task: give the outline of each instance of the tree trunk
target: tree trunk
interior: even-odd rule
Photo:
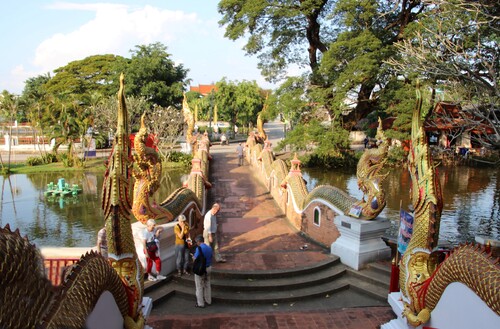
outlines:
[[[356,107],[346,115],[342,116],[343,122],[343,127],[348,130],[351,130],[356,124],[360,120],[364,118],[373,111],[374,106],[376,101],[370,98],[375,85],[374,83],[366,83],[361,85],[360,90],[358,94],[358,101]]]

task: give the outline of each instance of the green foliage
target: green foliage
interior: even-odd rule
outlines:
[[[213,128],[212,127],[204,126],[200,126],[198,130],[198,131],[200,134],[204,134],[206,131],[210,137],[211,136],[213,132]]]
[[[382,61],[387,54],[382,41],[376,36],[375,32],[367,29],[360,31],[347,31],[340,34],[336,41],[331,44],[329,49],[324,55],[323,60],[320,66],[320,71],[327,80],[329,88],[333,88],[335,92],[332,97],[328,97],[329,90],[321,88],[316,90],[319,93],[327,93],[327,95],[318,95],[315,97],[323,97],[325,102],[333,113],[339,114],[343,111],[347,109],[347,105],[352,105],[345,103],[346,95],[355,95],[359,93],[359,86],[363,84],[368,85],[375,85],[377,79],[380,73],[381,65]]]
[[[77,157],[73,156],[70,152],[66,153],[62,153],[58,155],[58,161],[62,163],[64,166],[65,167],[83,167],[84,162],[83,164],[82,160]]]
[[[331,169],[334,168],[352,168],[356,166],[359,159],[356,152],[345,152],[335,156],[324,155],[313,153],[309,154],[299,157],[301,161],[303,167],[310,167]]]
[[[306,152],[306,156],[303,156],[304,164],[308,166],[324,166],[330,168],[351,165],[356,157],[349,149],[349,132],[334,124],[330,126],[326,126],[315,120],[306,123],[302,123],[298,125],[278,144],[278,148],[284,149],[287,145],[294,152]]]
[[[290,77],[271,94],[267,102],[268,108],[265,119],[269,120],[276,118],[280,114],[282,115],[284,120],[292,127],[298,122],[302,111],[307,106],[305,91],[307,82],[305,78]]]
[[[36,166],[46,164],[54,163],[58,161],[57,156],[53,153],[45,153],[44,155],[38,156],[28,157],[26,161],[26,165],[31,166]]]
[[[15,95],[10,93],[6,90],[3,90],[0,96],[0,119],[3,121],[8,121],[12,122],[17,119],[20,102],[19,98]]]
[[[35,166],[43,164],[43,160],[42,157],[28,157],[26,160],[26,164],[29,166]]]
[[[233,40],[249,37],[245,49],[250,56],[257,54],[260,60],[259,67],[266,78],[271,81],[282,80],[288,66],[295,65],[302,67],[309,65],[310,70],[301,93],[296,94],[285,85],[282,91],[273,102],[273,113],[285,112],[277,109],[286,107],[279,102],[285,101],[284,93],[291,93],[289,101],[293,101],[291,111],[302,111],[301,100],[314,108],[326,109],[333,120],[341,119],[344,128],[350,129],[359,121],[375,110],[385,110],[378,107],[376,91],[384,88],[387,81],[396,74],[384,65],[384,61],[396,53],[393,44],[404,35],[403,33],[410,23],[418,19],[426,4],[420,1],[397,2],[370,0],[359,1],[355,0],[318,0],[293,2],[249,0],[224,0],[219,2],[219,12],[224,16],[219,23],[227,28],[225,36]],[[288,117],[298,117],[299,113]]]
[[[191,162],[193,158],[192,154],[188,154],[176,151],[172,151],[168,153],[167,157],[168,161],[183,164],[183,166],[188,167],[191,165]]]
[[[46,85],[51,78],[51,76],[48,72],[46,75],[41,75],[34,77],[28,78],[25,82],[25,86],[22,93],[21,97],[36,100],[41,100],[47,93],[46,89]]]
[[[408,152],[404,151],[405,150],[401,147],[397,146],[390,148],[388,153],[387,164],[390,166],[400,166],[404,165],[407,161]]]
[[[240,82],[236,81],[228,81],[224,78],[216,84],[218,90],[214,94],[214,98],[218,111],[218,121],[230,121],[233,125],[238,124],[245,126],[250,124],[255,125],[256,123],[258,113],[263,109],[264,99],[261,90],[255,81],[244,81]]]
[[[118,89],[119,83],[119,76],[127,60],[121,56],[109,55],[97,55],[90,56],[82,60],[78,60],[71,62],[65,66],[58,68],[54,70],[55,74],[52,79],[48,80],[44,87],[47,92],[58,97],[65,95],[71,94],[75,97],[80,98],[86,94],[97,93],[107,96],[115,95]]]
[[[132,53],[132,57],[127,67],[126,74],[127,83],[126,86],[126,94],[129,95],[145,97],[151,105],[155,104],[164,107],[173,106],[180,107],[183,97],[183,93],[188,70],[181,65],[176,65],[167,52],[167,47],[159,42],[153,44],[136,46]]]
[[[53,153],[46,153],[42,155],[42,159],[44,164],[48,164],[58,162],[57,155]]]
[[[318,53],[327,49],[326,44],[331,35],[331,31],[335,24],[331,19],[327,18],[332,12],[334,2],[326,0],[290,1],[230,0],[221,0],[218,5],[218,10],[224,17],[218,22],[226,28],[225,37],[234,40],[242,38],[248,39],[244,49],[249,55],[259,55],[259,62],[258,66],[269,81],[275,81],[285,76],[288,64],[309,65],[313,68],[318,60]]]

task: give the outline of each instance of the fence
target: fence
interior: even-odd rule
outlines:
[[[48,274],[48,278],[49,278],[53,285],[57,286],[61,284],[63,276],[66,270],[78,261],[80,259],[68,258],[53,258],[51,259],[44,259],[44,265],[46,270]]]

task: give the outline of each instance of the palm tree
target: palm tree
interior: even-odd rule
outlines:
[[[9,127],[9,136],[8,153],[8,157],[7,168],[5,168],[2,158],[0,154],[0,160],[2,171],[10,172],[11,151],[12,139],[12,122],[14,122],[17,113],[19,102],[19,100],[17,96],[8,92],[8,91],[4,90],[1,95],[0,100],[0,108],[2,116],[7,119],[8,122],[10,122]]]

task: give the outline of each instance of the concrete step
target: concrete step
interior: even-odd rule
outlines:
[[[390,273],[381,266],[370,266],[360,271],[355,271],[340,263],[336,257],[306,268],[299,268],[285,271],[281,270],[247,272],[225,271],[213,270],[211,283],[212,289],[212,297],[215,301],[229,304],[233,303],[244,304],[267,304],[293,302],[305,299],[319,297],[333,298],[341,292],[344,296],[346,291],[351,291],[351,294],[366,296],[367,300],[387,301]],[[166,280],[151,283],[147,282],[145,286],[145,295],[153,299],[153,304],[157,305],[174,296],[195,298],[195,292],[194,275],[178,277],[170,275]]]
[[[377,271],[385,275],[389,275],[390,277],[391,269],[391,263],[388,259],[387,261],[380,261],[371,263],[367,265],[367,268],[369,268],[375,271]]]
[[[389,292],[389,286],[381,285],[374,283],[374,281],[367,280],[361,276],[353,276],[351,272],[349,272],[348,276],[345,278],[349,283],[351,289],[373,298],[380,301],[387,301],[388,296]]]
[[[384,274],[370,268],[368,268],[358,271],[350,269],[347,270],[348,276],[353,278],[357,278],[365,282],[384,287],[389,289],[390,279],[390,274]]]
[[[346,278],[350,283],[350,287],[353,289],[363,293],[381,301],[386,301],[389,292],[389,288],[390,274],[384,274],[372,269],[368,268],[360,271],[355,271],[348,268]]]
[[[323,269],[329,268],[329,267],[341,264],[340,259],[338,256],[331,255],[329,258],[322,262],[306,267],[299,267],[287,270],[275,270],[253,271],[244,271],[222,270],[212,270],[212,279],[225,279],[229,278],[233,279],[256,280],[289,277],[299,277],[309,273],[314,273]]]
[[[212,288],[212,300],[219,302],[245,304],[258,304],[281,303],[297,301],[309,298],[333,296],[338,292],[349,289],[349,284],[346,280],[339,279],[317,286],[282,290],[252,291],[232,291],[216,289]],[[195,287],[190,287],[183,285],[172,284],[175,288],[175,294],[181,295],[195,299]]]
[[[213,290],[219,290],[240,292],[253,291],[286,290],[314,286],[330,282],[345,275],[346,273],[346,266],[341,264],[335,264],[332,266],[318,269],[316,272],[306,272],[300,276],[295,273],[281,272],[281,277],[274,277],[268,278],[261,276],[256,278],[254,274],[247,277],[238,275],[233,278],[227,275],[223,277],[213,276],[211,280],[211,285]],[[194,287],[194,275],[188,276],[176,277],[172,280],[183,286]]]

